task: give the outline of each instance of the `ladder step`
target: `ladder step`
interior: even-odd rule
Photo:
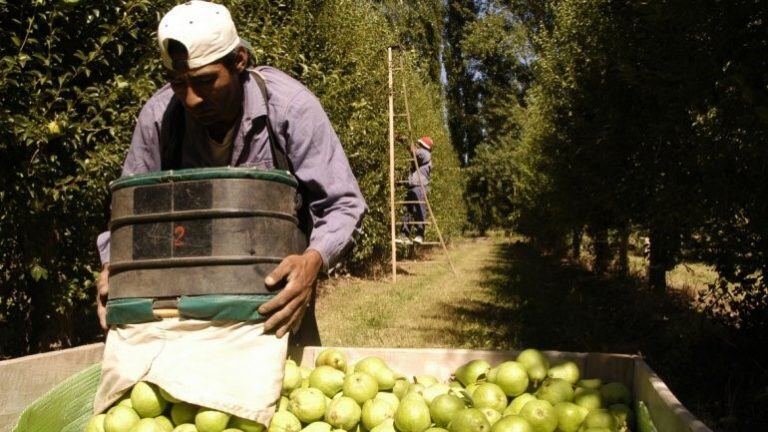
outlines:
[[[409,225],[426,225],[431,224],[431,221],[426,221],[422,222],[418,221],[411,221],[407,222],[398,222],[395,224],[402,225],[406,224]]]
[[[399,204],[426,204],[426,201],[397,201],[394,203]]]

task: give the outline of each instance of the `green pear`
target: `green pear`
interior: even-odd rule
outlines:
[[[199,432],[222,432],[227,426],[231,417],[229,414],[213,409],[201,407],[198,411],[195,417],[195,425],[198,429]]]
[[[290,400],[288,397],[282,396],[281,397],[278,403],[278,405],[276,411],[281,412],[288,411],[290,406]]]
[[[314,369],[311,373],[309,379],[309,386],[321,391],[327,396],[332,397],[342,389],[345,377],[344,373],[330,366],[322,365]]]
[[[491,426],[492,427],[496,422],[502,418],[502,414],[496,410],[492,408],[486,407],[482,408],[480,408],[480,409],[486,417],[486,418]]]
[[[378,392],[374,398],[374,400],[382,400],[388,403],[392,406],[395,411],[399,404],[400,400],[395,394],[386,392]]]
[[[328,407],[325,417],[325,421],[330,424],[335,428],[350,431],[357,426],[361,418],[361,408],[354,400],[348,397],[343,396],[332,401]]]
[[[398,431],[403,432],[422,432],[429,428],[431,424],[430,411],[428,406],[423,400],[416,397],[405,397],[400,403],[394,415],[394,424]]]
[[[438,427],[431,427],[427,429],[423,432],[449,432],[447,429]]]
[[[525,404],[520,412],[520,416],[529,422],[535,432],[554,432],[558,423],[558,418],[553,406],[548,402],[544,400],[534,400]]]
[[[379,390],[377,380],[373,377],[364,372],[355,372],[345,377],[343,384],[342,389],[344,395],[353,399],[359,404],[362,404],[366,401],[374,398]]]
[[[580,375],[580,371],[578,366],[575,362],[567,361],[551,367],[548,372],[548,376],[551,378],[558,378],[563,379],[574,385],[579,381]]]
[[[175,427],[172,432],[199,432],[197,428],[194,424],[188,423],[184,423],[186,424],[181,424]]]
[[[362,408],[361,418],[363,426],[368,430],[372,429],[388,419],[394,418],[395,408],[386,401],[382,400],[371,399],[366,401],[363,405]]]
[[[593,379],[582,379],[577,382],[576,386],[579,387],[599,390],[602,386],[603,384],[601,379],[597,378]]]
[[[370,432],[396,432],[394,425],[394,419],[388,419],[383,422],[377,426],[373,428]]]
[[[528,373],[530,380],[531,380],[537,383],[545,379],[549,368],[549,361],[543,353],[535,349],[526,349],[519,354],[516,360],[525,368]]]
[[[133,409],[143,418],[155,417],[161,415],[168,403],[161,395],[156,385],[143,381],[141,381],[135,384],[131,392],[131,401]]]
[[[392,392],[401,400],[409,391],[410,384],[407,380],[397,379],[393,387]]]
[[[573,386],[566,380],[557,378],[550,378],[543,382],[543,383],[536,392],[536,397],[539,399],[548,401],[550,404],[554,405],[560,402],[567,401],[572,401],[574,394]]]
[[[458,397],[451,394],[444,394],[436,397],[434,399],[429,405],[430,416],[435,424],[440,427],[447,427],[448,425],[458,412],[465,409],[464,401]]]
[[[505,393],[498,385],[491,383],[482,383],[472,392],[473,407],[478,408],[483,408],[488,407],[500,412],[504,411],[507,406],[507,398]]]
[[[512,400],[507,407],[503,412],[503,416],[512,415],[518,415],[526,403],[532,400],[536,400],[535,396],[529,393],[523,393]]]
[[[128,432],[139,422],[140,418],[138,414],[131,408],[119,405],[109,409],[104,418],[104,428],[105,432]]]
[[[154,418],[142,418],[131,430],[131,432],[164,432],[164,430],[157,422]]]
[[[163,432],[171,432],[174,428],[173,422],[165,416],[161,415],[154,418],[156,422],[160,427]]]
[[[302,428],[300,420],[293,414],[287,411],[283,411],[279,412],[276,412],[273,416],[268,427],[267,432],[299,432]]]
[[[508,415],[503,417],[491,427],[491,432],[534,432],[533,428],[527,420],[517,415]]]
[[[315,366],[324,366],[322,365],[330,366],[340,371],[345,372],[347,368],[347,361],[345,356],[342,352],[337,349],[329,348],[322,351],[318,356],[315,361]]]
[[[450,391],[450,387],[446,384],[440,383],[436,383],[426,388],[421,393],[427,404],[430,404],[437,396],[441,395],[446,394]]]
[[[105,432],[104,425],[104,420],[107,414],[99,414],[90,418],[85,428],[85,432]]]
[[[584,419],[583,426],[585,429],[594,428],[607,428],[612,431],[616,431],[616,420],[609,410],[605,409],[597,409],[589,412]]]
[[[595,389],[578,387],[574,392],[573,403],[583,407],[590,411],[593,410],[603,408],[603,402],[601,393]]]
[[[300,389],[300,388],[293,391],[290,396],[290,402],[289,409],[302,423],[310,423],[323,419],[326,409],[326,396],[319,390],[315,388]]]
[[[397,376],[394,371],[393,371],[387,367],[376,370],[373,375],[377,382],[379,390],[392,390],[397,380]]]
[[[455,378],[465,386],[475,383],[480,379],[484,378],[485,374],[487,374],[490,369],[490,364],[484,360],[477,359],[468,362],[458,368],[454,373]]]
[[[267,428],[262,424],[255,421],[239,417],[232,416],[228,425],[228,427],[240,429],[244,432],[265,432]]]
[[[468,408],[458,412],[448,426],[448,430],[451,432],[490,432],[491,427],[486,417],[481,410],[474,408]]]
[[[287,396],[294,390],[301,387],[302,379],[300,368],[298,366],[293,360],[287,360],[285,365],[281,391],[282,394]]]
[[[355,364],[355,371],[368,373],[369,375],[374,376],[374,371],[383,368],[388,368],[387,364],[380,358],[375,356],[370,356],[362,359]]]
[[[426,387],[428,387],[439,382],[439,381],[436,377],[429,375],[416,375],[418,376],[414,376],[414,379],[415,383],[421,384],[425,386]]]
[[[329,432],[333,429],[331,425],[323,421],[316,421],[318,422],[313,422],[308,425],[301,430],[301,432]]]
[[[581,426],[588,412],[586,408],[582,407],[570,402],[561,402],[554,405],[554,409],[557,415],[558,421],[558,432],[577,432]]]
[[[488,381],[497,385],[502,389],[507,396],[516,396],[522,394],[527,390],[529,383],[529,379],[527,371],[522,364],[515,361],[506,361],[491,369],[488,373]]]
[[[174,424],[179,425],[186,423],[194,423],[194,418],[200,408],[194,405],[182,402],[182,403],[173,404],[170,412],[171,418]]]

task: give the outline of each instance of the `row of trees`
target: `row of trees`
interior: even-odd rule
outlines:
[[[123,0],[107,2],[89,1],[0,1],[0,138],[0,351],[0,358],[85,343],[100,336],[95,316],[93,280],[99,269],[95,246],[95,236],[107,226],[109,199],[108,183],[118,176],[139,108],[164,81],[154,34],[159,18],[178,1]],[[387,148],[386,47],[398,43],[406,53],[404,77],[409,83],[412,103],[420,112],[416,128],[441,143],[449,142],[442,120],[439,56],[442,39],[442,2],[435,0],[410,5],[399,1],[300,0],[280,1],[223,1],[230,8],[241,35],[253,43],[257,63],[274,65],[303,82],[319,96],[337,130],[370,209],[349,267],[363,270],[388,256],[388,193]],[[443,229],[455,233],[463,222],[458,162],[450,144],[435,149],[436,173],[433,188]]]
[[[472,153],[466,195],[471,223],[480,230],[501,227],[520,232],[551,252],[566,253],[568,243],[578,255],[584,233],[591,240],[594,269],[600,273],[612,267],[625,274],[630,233],[650,237],[648,284],[658,290],[665,289],[665,273],[682,260],[697,260],[713,265],[720,276],[707,298],[709,312],[758,340],[764,340],[768,323],[768,202],[767,137],[768,127],[768,7],[761,1],[736,0],[731,2],[678,0],[647,2],[617,0],[451,1],[445,41],[455,67],[448,70],[450,122],[466,125],[468,133],[451,135],[458,150]]]

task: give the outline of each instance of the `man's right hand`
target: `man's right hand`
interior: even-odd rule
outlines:
[[[97,313],[100,325],[103,330],[107,330],[106,317],[106,304],[108,297],[109,285],[108,281],[109,273],[109,263],[105,263],[99,275],[97,283]]]

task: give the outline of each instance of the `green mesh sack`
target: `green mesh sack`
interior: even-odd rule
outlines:
[[[94,398],[99,384],[101,368],[100,364],[96,364],[66,379],[25,409],[22,413],[16,426],[12,431],[16,432],[82,432],[92,414]]]

